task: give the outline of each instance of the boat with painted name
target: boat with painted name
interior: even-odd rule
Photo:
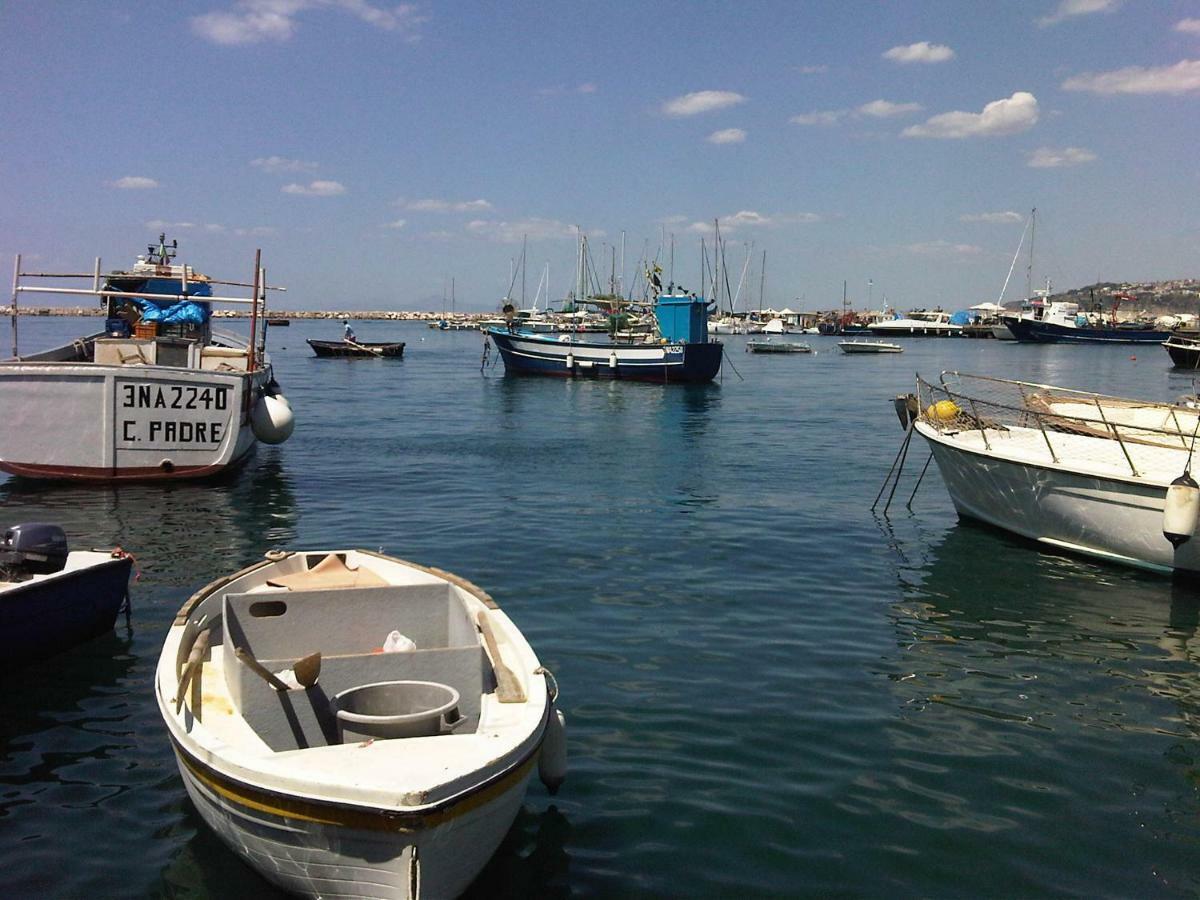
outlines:
[[[215,475],[245,461],[258,442],[281,443],[291,435],[294,422],[290,406],[278,388],[265,347],[265,303],[268,289],[257,253],[252,283],[217,281],[173,261],[177,247],[161,237],[131,268],[102,275],[99,258],[92,273],[63,275],[22,271],[20,255],[16,259],[12,308],[12,358],[0,362],[0,471],[31,478],[101,481],[176,479]],[[106,311],[105,329],[52,349],[21,356],[18,345],[18,298],[27,293],[97,297]],[[250,331],[247,339],[212,329],[211,321],[214,302],[250,306]],[[250,297],[215,296],[215,284],[252,288]],[[92,284],[85,288],[60,286],[63,279],[86,279]]]
[[[557,685],[520,632],[486,591],[457,576],[362,549],[312,552],[270,552],[266,559],[202,588],[181,608],[165,640],[155,677],[155,692],[186,790],[202,819],[228,846],[267,879],[292,892],[313,897],[440,898],[456,896],[468,887],[511,828],[534,768],[553,792],[566,776],[565,719],[556,707]]]
[[[928,442],[959,515],[976,519],[1060,550],[1160,572],[1200,573],[1200,542],[1192,541],[1200,508],[1200,488],[1190,476],[1197,442],[1197,411],[1189,407],[1115,397],[993,377],[946,372],[935,385],[918,377],[917,391],[907,407],[913,430]]]

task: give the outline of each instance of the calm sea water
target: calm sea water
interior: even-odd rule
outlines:
[[[172,614],[194,589],[277,548],[373,548],[459,573],[491,591],[557,675],[568,720],[571,776],[555,799],[535,782],[510,835],[472,890],[474,897],[801,896],[1193,896],[1200,891],[1200,595],[1194,587],[1046,551],[957,519],[935,471],[905,510],[909,481],[886,519],[868,509],[903,437],[888,401],[912,388],[913,374],[961,369],[1141,397],[1171,398],[1194,388],[1190,377],[1171,374],[1161,348],[1036,347],[963,340],[909,340],[902,356],[842,357],[833,339],[810,337],[816,355],[752,356],[732,337],[723,382],[700,388],[504,377],[502,364],[481,373],[482,336],[393,323],[361,323],[361,340],[407,340],[404,360],[315,360],[302,339],[339,337],[339,325],[310,322],[270,332],[277,375],[297,414],[297,433],[284,447],[262,448],[243,471],[213,484],[87,488],[0,481],[3,521],[60,521],[77,547],[120,544],[138,555],[132,619],[110,636],[4,679],[0,700],[0,884],[6,896],[272,897],[270,888],[207,831],[186,799],[152,696],[153,667]],[[81,321],[22,319],[22,346],[31,350],[81,332]]]

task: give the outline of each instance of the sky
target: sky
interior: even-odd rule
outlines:
[[[0,8],[0,123],[0,270],[21,253],[26,271],[90,271],[98,255],[106,269],[127,266],[162,231],[179,242],[179,258],[211,276],[249,281],[258,247],[270,282],[288,287],[273,308],[440,310],[452,279],[457,310],[494,311],[507,293],[530,304],[548,267],[549,299],[558,301],[572,288],[579,233],[586,234],[595,268],[640,286],[639,259],[656,257],[678,284],[701,291],[702,237],[712,258],[714,220],[719,221],[727,270],[740,307],[840,307],[844,282],[851,305],[960,308],[999,297],[1019,245],[1022,249],[1004,301],[1025,294],[1030,209],[1038,208],[1031,280],[1063,290],[1097,282],[1200,277],[1200,3],[1195,0],[787,0],[780,2],[379,3],[374,0],[218,0],[190,2],[7,0]],[[526,266],[513,278],[524,242]]]

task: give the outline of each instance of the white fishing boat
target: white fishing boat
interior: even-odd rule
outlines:
[[[936,386],[918,378],[914,430],[927,440],[959,515],[974,518],[1056,548],[1161,572],[1200,572],[1200,542],[1191,541],[1200,508],[1200,490],[1189,474],[1195,461],[1196,413],[1174,405],[1136,401],[1030,383],[956,373],[944,373]]]
[[[213,280],[186,265],[174,265],[175,246],[161,240],[129,269],[102,275],[98,258],[93,273],[66,275],[22,271],[20,255],[16,259],[12,305],[12,358],[0,362],[0,471],[31,478],[106,481],[190,478],[213,475],[245,461],[257,442],[280,443],[292,434],[293,420],[290,406],[277,387],[265,348],[266,275],[256,256],[252,283]],[[18,344],[18,298],[27,292],[98,298],[106,313],[105,329],[56,348],[22,356]],[[243,304],[250,307],[249,339],[212,330],[213,303]],[[212,292],[215,284],[252,288],[250,297],[217,296]],[[62,279],[87,279],[89,287],[63,287]]]
[[[904,348],[897,344],[881,341],[851,340],[838,342],[838,346],[843,353],[852,354],[883,353],[902,353]]]
[[[535,766],[552,792],[566,775],[564,720],[554,705],[558,688],[520,632],[485,591],[453,575],[364,550],[326,552],[282,552],[200,589],[180,610],[167,636],[157,669],[154,687],[186,790],[204,821],[230,848],[269,880],[294,893],[316,897],[437,898],[458,896],[474,880],[512,824]]]

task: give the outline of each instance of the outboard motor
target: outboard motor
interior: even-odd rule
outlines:
[[[0,576],[7,580],[18,581],[36,574],[48,574],[61,571],[66,563],[69,551],[66,536],[62,528],[56,525],[40,523],[24,523],[13,526],[5,531],[3,539],[0,543]]]

